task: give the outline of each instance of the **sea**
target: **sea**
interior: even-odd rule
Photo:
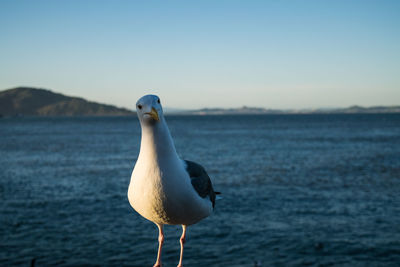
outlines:
[[[195,161],[203,165],[211,177],[215,190],[222,193],[211,216],[188,228],[183,262],[185,266],[392,266],[400,266],[400,114],[320,114],[304,115],[166,116],[179,155],[184,159]],[[138,119],[133,117],[21,117],[0,119],[0,266],[152,266],[156,259],[158,230],[154,224],[143,218],[130,207],[127,196],[131,173],[138,157],[141,131]],[[179,238],[182,230],[180,226],[166,226],[163,261],[165,267],[177,265],[180,251]]]

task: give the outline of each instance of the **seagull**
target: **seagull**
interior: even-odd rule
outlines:
[[[178,267],[182,267],[183,253],[187,226],[193,225],[211,214],[214,208],[216,195],[220,193],[214,191],[210,178],[202,166],[194,162],[180,159],[176,151],[175,146],[165,119],[159,97],[155,95],[145,95],[138,100],[136,104],[137,113],[141,126],[142,135],[139,155],[132,173],[128,191],[129,202],[135,211],[148,220],[156,224],[159,230],[157,259],[153,267],[158,267],[162,266],[161,254],[164,238],[163,225],[182,225],[182,234],[180,238],[180,257]]]

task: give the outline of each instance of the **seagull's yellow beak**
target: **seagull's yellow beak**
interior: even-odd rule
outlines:
[[[152,110],[148,113],[154,120],[159,121],[159,116],[157,110],[153,107],[152,106]]]

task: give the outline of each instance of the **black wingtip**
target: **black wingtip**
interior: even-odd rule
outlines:
[[[213,192],[217,195],[220,195],[222,193],[220,192]]]

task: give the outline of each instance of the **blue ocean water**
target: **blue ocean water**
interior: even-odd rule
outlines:
[[[279,115],[237,116],[172,116],[166,117],[178,151],[182,158],[201,163],[211,176],[215,189],[222,192],[223,199],[218,201],[213,215],[188,229],[184,260],[185,266],[400,266],[400,114],[381,114],[369,115],[353,114],[349,115]],[[132,169],[139,152],[140,129],[137,117],[122,117],[82,118],[5,118],[0,121],[0,266],[28,266],[34,258],[36,266],[152,266],[156,257],[158,232],[156,226],[142,218],[130,207],[126,195]],[[165,230],[166,240],[164,244],[163,258],[165,266],[176,266],[179,258],[180,226],[167,226]]]

